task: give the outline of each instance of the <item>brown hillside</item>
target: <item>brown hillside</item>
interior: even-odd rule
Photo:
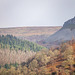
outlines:
[[[57,31],[62,27],[59,26],[53,27],[49,26],[51,27],[22,27],[8,28],[0,28],[0,35],[7,35],[8,34],[13,35],[21,39],[28,40],[34,42],[36,42],[44,39],[51,35]]]
[[[10,34],[16,36],[26,36],[39,35],[50,35],[54,33],[60,29],[62,27],[58,26],[55,26],[57,27],[22,27],[8,28],[0,28],[0,35],[5,35]]]

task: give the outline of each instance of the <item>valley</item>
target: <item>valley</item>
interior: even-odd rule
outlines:
[[[1,28],[0,31],[0,75],[75,75],[75,31],[75,17],[69,20],[64,23],[63,27],[26,27],[10,28]]]

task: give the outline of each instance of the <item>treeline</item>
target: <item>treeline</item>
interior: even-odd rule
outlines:
[[[20,64],[19,65],[15,63],[15,66],[11,65],[7,65],[7,64],[3,66],[5,67],[1,67],[0,71],[0,75],[75,75],[75,53],[74,55],[75,51],[75,44],[73,43],[74,44],[70,43],[72,44],[64,43],[60,45],[60,47],[53,49],[55,48],[52,48],[49,50],[44,49],[40,51],[38,51],[35,55],[35,57],[31,58],[26,62],[23,62]]]
[[[42,49],[46,47],[43,47],[35,43],[30,42],[26,40],[23,41],[19,39],[14,36],[10,35],[5,35],[7,36],[2,35],[1,37],[0,35],[0,48],[7,49],[14,50],[18,51],[17,50],[27,51],[31,51],[29,50],[33,51],[37,52],[35,51],[40,51]]]

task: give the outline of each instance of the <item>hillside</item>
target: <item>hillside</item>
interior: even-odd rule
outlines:
[[[49,50],[46,48],[35,43],[30,42],[26,40],[22,40],[15,37],[16,36],[8,35],[1,35],[0,38],[0,75],[75,75],[75,40],[73,39],[70,41],[68,41],[64,43],[64,42],[60,44],[60,46],[55,48],[50,48]],[[47,42],[42,42],[45,43]],[[63,30],[62,28],[61,30]],[[52,46],[54,47],[54,45]]]
[[[73,41],[69,41],[66,43],[61,44],[60,47],[54,49],[46,50],[42,50],[36,53],[34,57],[30,58],[27,62],[23,62],[20,64],[15,64],[17,63],[13,64],[6,64],[3,66],[1,66],[0,73],[1,75],[5,74],[3,75],[11,75],[9,74],[14,75],[75,75],[75,53],[74,55],[75,51],[75,40],[71,40]]]
[[[62,27],[57,26],[55,27],[22,27],[8,28],[0,28],[0,35],[8,35],[6,34],[11,35],[12,35],[24,40],[28,40],[34,42],[36,42],[42,40],[46,38],[50,35],[54,33],[60,29]]]
[[[29,51],[36,51],[34,52],[38,51],[42,50],[40,49],[46,48],[35,43],[30,42],[26,40],[24,40],[24,41],[19,39],[14,36],[10,35],[5,35],[7,36],[2,35],[1,37],[0,35],[0,48],[5,49],[15,50],[18,51],[16,50]]]
[[[75,17],[65,22],[62,28],[63,29],[71,29],[71,30],[75,29]]]
[[[27,62],[28,60],[33,58],[35,56],[36,52],[37,52],[43,49],[47,49],[46,48],[35,43],[30,42],[26,40],[24,40],[24,41],[19,39],[14,36],[10,35],[5,35],[7,36],[2,35],[1,37],[0,35],[0,65],[11,64],[9,63],[14,64],[16,63],[21,64],[23,62]]]
[[[54,44],[58,44],[65,41],[72,40],[74,38],[75,40],[75,17],[65,22],[62,28],[52,35],[48,37],[45,41],[46,44],[48,44],[48,48],[51,44],[53,45]]]

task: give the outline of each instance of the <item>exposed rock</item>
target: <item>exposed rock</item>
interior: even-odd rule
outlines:
[[[75,17],[65,22],[62,28],[58,31],[52,35],[48,37],[45,41],[47,45],[48,43],[49,47],[52,43],[52,45],[55,44],[60,43],[65,41],[72,40],[72,38],[75,38]]]
[[[63,29],[68,28],[72,30],[73,29],[75,29],[75,17],[65,22],[62,28]]]

